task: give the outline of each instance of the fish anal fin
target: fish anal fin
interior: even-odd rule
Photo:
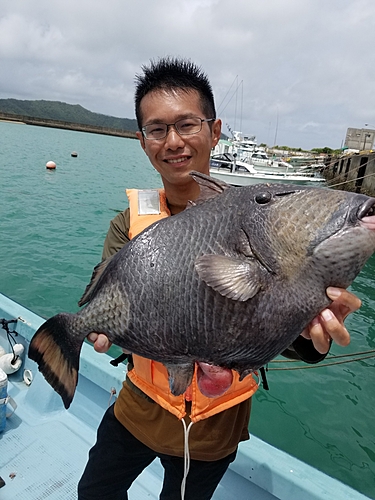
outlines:
[[[30,344],[28,354],[29,358],[36,362],[40,371],[51,386],[62,398],[65,408],[68,409],[73,399],[78,379],[79,361],[80,352],[83,341],[74,342],[67,334],[62,332],[62,317],[69,315],[61,314],[51,318],[40,327],[33,337]],[[61,336],[65,334],[65,339]]]
[[[195,267],[200,278],[209,286],[222,295],[233,300],[241,301],[245,301],[255,296],[261,288],[260,272],[258,262],[254,259],[247,259],[246,261],[235,258],[222,255],[208,254],[197,258],[195,262]]]
[[[184,364],[165,364],[168,372],[169,378],[169,382],[171,393],[175,396],[183,394],[191,383],[193,378],[194,370],[194,363],[188,363]]]
[[[250,369],[241,369],[243,370],[239,370],[238,372],[240,376],[239,380],[241,381],[246,377],[251,374],[254,373],[254,370]]]
[[[90,281],[85,290],[81,298],[78,303],[80,307],[90,301],[93,295],[98,282],[104,271],[107,267],[112,258],[111,256],[100,263],[96,265],[93,271]]]

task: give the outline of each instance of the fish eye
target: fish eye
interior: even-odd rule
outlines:
[[[270,192],[262,192],[264,193],[257,194],[255,197],[255,199],[256,203],[261,204],[266,204],[270,202],[272,198],[272,196]]]

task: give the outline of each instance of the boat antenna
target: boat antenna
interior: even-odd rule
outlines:
[[[240,114],[240,131],[242,131],[242,122],[243,100],[243,79],[238,84],[238,76],[237,74],[231,85],[228,91],[221,102],[218,107],[218,115],[222,115],[225,110],[235,96],[235,102],[234,125],[234,130],[236,130],[237,117],[238,95],[240,89],[241,93],[240,97],[241,101]],[[235,84],[235,88],[231,96],[228,100],[224,107],[224,103],[232,89]],[[233,132],[227,123],[228,129],[234,139]]]
[[[243,104],[243,81],[242,79],[240,83],[241,89],[241,101],[240,118],[240,131],[242,131],[242,120]]]
[[[231,85],[229,89],[221,102],[218,107],[218,114],[221,115],[225,110],[228,105],[231,101],[233,97],[233,94],[232,96],[227,103],[224,108],[221,109],[221,107],[226,99],[232,88],[234,84],[238,79],[238,75],[237,74]]]
[[[226,125],[229,131],[232,136],[233,140],[234,139],[234,135],[233,131],[228,123],[226,123]]]
[[[276,140],[277,142],[278,125],[279,117],[278,107],[277,109],[276,126],[275,130],[274,145],[275,146],[277,145]]]

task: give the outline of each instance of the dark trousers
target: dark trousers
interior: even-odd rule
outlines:
[[[160,500],[181,500],[181,484],[184,472],[184,458],[170,456],[156,453],[136,439],[114,416],[113,405],[106,412],[98,429],[97,442],[89,452],[89,459],[82,477],[78,485],[78,500],[128,500],[127,492],[133,482],[141,473],[156,457],[160,458],[161,463],[165,470],[163,486],[160,495]],[[235,459],[236,451],[223,459],[210,462],[191,460],[186,483],[185,500],[210,500],[216,488],[229,465]]]

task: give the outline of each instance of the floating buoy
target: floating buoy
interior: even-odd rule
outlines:
[[[56,169],[56,165],[55,162],[51,161],[48,161],[46,164],[46,168],[52,170],[52,169]]]
[[[74,151],[71,153],[72,158],[73,157],[77,157],[78,155],[78,153]]]

